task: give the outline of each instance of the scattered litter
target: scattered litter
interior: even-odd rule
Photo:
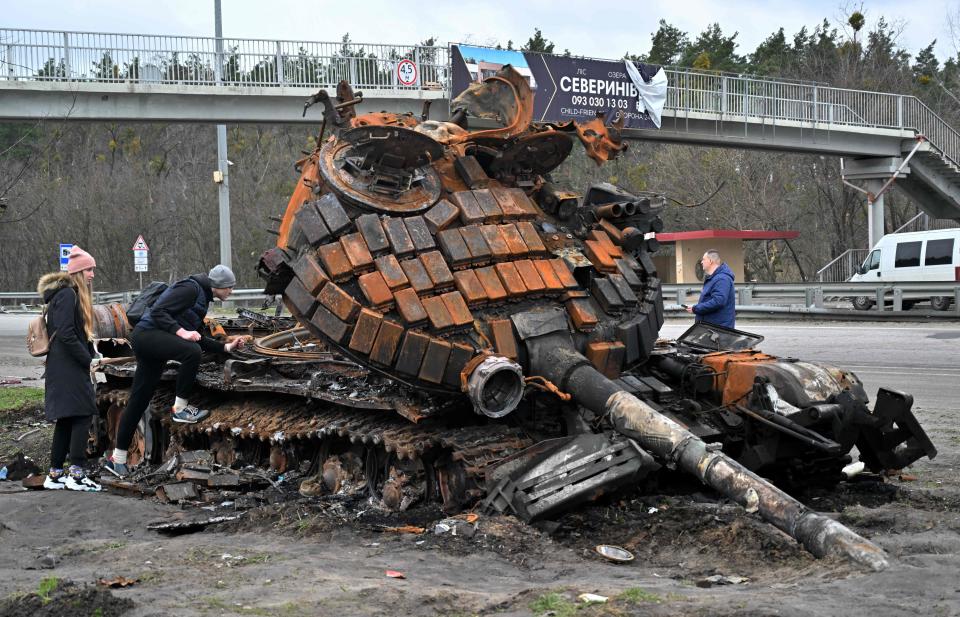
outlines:
[[[750,579],[746,577],[736,576],[712,575],[696,582],[697,587],[706,588],[718,585],[733,585],[747,583]]]
[[[44,427],[45,426],[40,426],[40,427],[32,429],[22,434],[13,441],[19,442],[26,437],[43,429]]]
[[[605,603],[608,601],[608,597],[596,594],[590,593],[583,593],[577,596],[578,601],[588,604],[601,603]]]
[[[912,482],[917,480],[917,476],[910,474],[902,473],[898,476],[900,481],[908,482]]]
[[[97,584],[107,587],[114,588],[121,588],[134,585],[140,582],[140,578],[130,579],[123,576],[118,576],[112,579],[108,579],[104,578],[98,579]]]
[[[647,513],[648,514],[654,514],[658,512],[660,510],[657,508],[652,506],[648,508]]]
[[[385,573],[386,577],[398,579],[404,579],[407,577],[403,573],[398,571],[392,570],[386,570]]]
[[[627,563],[634,560],[634,555],[629,551],[621,547],[610,545],[601,544],[596,546],[594,549],[599,555],[613,562],[620,563]]]
[[[476,527],[469,519],[469,515],[462,518],[457,517],[444,519],[435,524],[434,529],[434,535],[440,535],[447,534],[469,538],[474,536],[476,532]],[[472,521],[476,521],[478,517],[473,515]]]
[[[410,525],[403,525],[405,526],[386,527],[382,527],[382,531],[387,532],[421,534],[426,532],[426,528]]]
[[[865,470],[865,465],[863,461],[860,461],[849,464],[842,469],[842,472],[847,479],[852,478],[861,473]]]

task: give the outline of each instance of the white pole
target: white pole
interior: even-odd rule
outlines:
[[[216,128],[217,138],[217,153],[218,167],[222,179],[218,186],[219,210],[220,263],[232,268],[231,226],[230,215],[229,188],[229,165],[227,159],[226,126],[219,123]],[[215,21],[216,53],[215,72],[218,83],[222,83],[223,48],[221,6],[221,0],[214,0],[215,10]]]

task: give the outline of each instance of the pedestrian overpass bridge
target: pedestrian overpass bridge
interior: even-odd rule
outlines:
[[[363,44],[348,42],[314,42],[26,30],[0,28],[0,121],[38,120],[229,123],[319,123],[320,111],[314,108],[301,115],[304,100],[321,88],[333,89],[344,78],[365,96],[358,113],[381,110],[420,113],[424,101],[431,101],[431,119],[445,119],[448,113],[451,72],[449,49],[445,46]],[[863,181],[874,195],[896,173],[896,184],[932,217],[960,220],[960,134],[914,96],[834,88],[824,84],[667,68],[668,92],[661,129],[625,129],[625,138],[707,146],[844,156],[846,179]],[[871,246],[884,232],[882,194],[869,208]],[[410,58],[418,68],[418,83],[406,87],[397,81],[397,62]]]

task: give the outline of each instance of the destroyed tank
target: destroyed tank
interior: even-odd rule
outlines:
[[[258,266],[267,295],[280,295],[298,327],[264,336],[226,361],[203,364],[197,403],[211,410],[211,417],[196,425],[172,425],[159,413],[141,423],[139,455],[159,460],[161,451],[205,448],[223,465],[251,462],[280,472],[305,462],[316,474],[304,487],[315,492],[362,486],[383,505],[399,511],[418,501],[439,501],[447,512],[472,507],[534,520],[676,469],[691,475],[794,537],[816,555],[838,552],[876,569],[886,564],[882,551],[834,521],[808,509],[781,490],[838,483],[855,445],[868,470],[898,469],[936,452],[911,412],[911,396],[882,388],[872,409],[857,376],[836,367],[770,356],[756,349],[762,337],[699,322],[676,341],[657,340],[664,318],[660,280],[653,259],[666,200],[655,193],[635,195],[609,184],[594,184],[580,196],[549,180],[578,141],[598,165],[622,152],[621,127],[598,114],[590,123],[533,123],[533,94],[524,78],[508,66],[454,99],[449,122],[387,112],[355,115],[361,96],[342,83],[335,98],[322,91],[306,102],[324,107],[319,147],[296,164],[299,179],[277,231],[277,245],[263,253]],[[128,393],[132,364],[106,366],[107,383],[100,386],[101,438],[107,443]]]

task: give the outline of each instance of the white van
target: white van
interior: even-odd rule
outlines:
[[[891,234],[883,236],[869,254],[857,272],[850,278],[850,282],[919,282],[928,281],[947,282],[960,281],[960,229],[941,230]],[[929,297],[932,308],[936,310],[947,310],[954,298],[946,296]],[[854,308],[867,311],[875,302],[875,298],[861,296],[853,298]],[[927,300],[927,298],[904,298],[903,309],[909,308],[915,302]]]

